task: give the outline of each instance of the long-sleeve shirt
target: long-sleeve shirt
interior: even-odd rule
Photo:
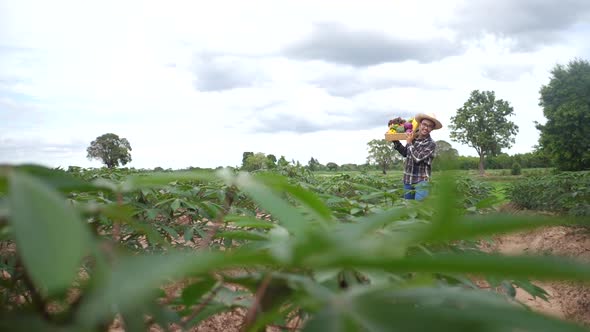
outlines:
[[[428,180],[431,176],[431,168],[435,150],[437,146],[430,136],[423,138],[417,138],[410,144],[403,145],[398,141],[394,141],[394,149],[398,151],[402,156],[406,157],[405,162],[405,167],[403,179],[403,183],[408,184],[413,184],[421,181]]]

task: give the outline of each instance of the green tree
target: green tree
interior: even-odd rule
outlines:
[[[453,148],[451,144],[443,140],[437,140],[436,143],[435,157],[447,156],[447,155],[454,158],[458,157],[458,152],[457,150]]]
[[[369,150],[369,154],[366,161],[370,164],[377,164],[385,175],[387,170],[388,169],[395,164],[397,160],[401,158],[401,155],[395,151],[392,144],[388,142],[384,139],[374,139],[367,143]]]
[[[544,125],[535,122],[540,133],[539,146],[550,157],[559,170],[566,170],[573,171],[590,169],[590,140],[587,135],[590,124],[590,65],[588,61],[575,59],[566,66],[558,65],[552,70],[549,84],[541,87],[540,92],[540,105],[547,120]]]
[[[457,150],[453,148],[451,144],[443,140],[438,140],[440,141],[436,141],[436,146],[435,155],[436,161],[433,165],[433,169],[456,169],[457,159],[459,155]]]
[[[117,135],[112,133],[107,133],[96,138],[87,149],[87,158],[91,160],[94,159],[98,159],[109,168],[114,168],[120,165],[125,165],[132,160],[130,152],[132,149],[129,142],[126,138],[121,138]]]
[[[520,175],[521,173],[521,167],[520,163],[516,162],[515,161],[512,165],[511,170],[511,174],[514,175]]]
[[[334,171],[338,169],[338,165],[336,163],[332,162],[328,162],[326,165],[326,166],[330,171]]]
[[[357,164],[355,164],[351,163],[341,164],[340,169],[343,171],[357,171],[359,168]]]
[[[486,168],[491,169],[507,169],[511,168],[516,158],[505,153],[501,153],[497,155],[486,159]]]
[[[309,162],[308,160],[308,167],[310,171],[315,171],[320,169],[321,167],[321,166],[320,162],[316,159],[312,157],[311,158]]]
[[[252,155],[248,156],[242,169],[248,171],[253,171],[257,170],[266,169],[268,168],[268,160],[265,154],[263,153],[257,153]]]
[[[254,153],[252,152],[243,152],[242,163],[242,167],[243,169],[246,163],[247,158],[254,155]]]
[[[269,168],[274,168],[276,166],[277,160],[276,156],[272,154],[268,154],[266,157],[268,161],[267,165],[268,163]]]
[[[289,163],[286,159],[285,156],[281,156],[277,162],[277,165],[280,167],[285,167],[289,165]]]
[[[462,107],[458,109],[456,115],[451,117],[450,136],[452,140],[474,147],[479,157],[479,172],[481,176],[485,173],[484,164],[486,156],[494,156],[500,153],[502,148],[509,148],[515,141],[514,137],[518,131],[518,126],[506,118],[514,113],[513,108],[505,101],[501,99],[496,100],[494,91],[484,91],[474,90]]]

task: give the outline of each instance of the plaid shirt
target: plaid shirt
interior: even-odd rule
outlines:
[[[398,141],[394,141],[394,147],[402,156],[406,157],[405,164],[405,169],[403,179],[404,184],[413,184],[421,181],[428,180],[431,176],[431,167],[434,156],[436,145],[430,136],[423,138],[418,138],[413,141],[411,145],[404,146]]]

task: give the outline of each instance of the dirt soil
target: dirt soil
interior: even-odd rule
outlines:
[[[504,254],[512,255],[521,254],[542,255],[547,254],[570,257],[590,264],[590,229],[581,227],[574,227],[556,226],[538,229],[531,231],[500,236],[495,239],[494,249]],[[534,283],[548,292],[550,296],[548,302],[540,298],[534,298],[526,292],[517,288],[516,298],[533,309],[546,314],[580,323],[586,326],[590,326],[590,284],[586,284],[570,282],[541,282],[532,280]]]

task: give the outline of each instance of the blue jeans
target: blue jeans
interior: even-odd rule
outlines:
[[[414,199],[420,201],[424,199],[425,199],[428,194],[428,188],[429,186],[428,181],[420,181],[420,182],[412,184],[404,184],[404,197],[405,199],[414,200]]]

